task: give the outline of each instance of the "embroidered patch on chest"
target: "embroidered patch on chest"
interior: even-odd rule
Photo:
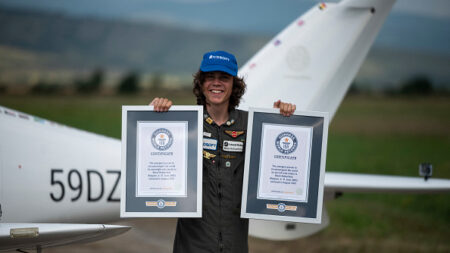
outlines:
[[[228,155],[222,154],[221,157],[225,159],[234,159],[237,157],[234,155],[230,155],[226,154]]]
[[[235,138],[245,133],[245,131],[237,131],[225,130],[225,133],[233,138]]]
[[[203,132],[203,136],[206,137],[210,137],[213,135],[211,133],[207,132]]]
[[[217,156],[206,151],[203,151],[203,157],[207,159],[210,159],[215,157]]]
[[[217,145],[218,141],[215,139],[207,138],[203,138],[203,149],[206,150],[217,150]]]
[[[213,120],[209,117],[208,116],[205,120],[207,123],[211,125],[213,122]]]
[[[243,152],[244,147],[244,143],[239,141],[233,141],[225,140],[223,143],[223,151],[232,152]]]

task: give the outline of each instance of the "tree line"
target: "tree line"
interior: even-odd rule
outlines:
[[[87,77],[81,78],[79,77],[75,79],[67,85],[61,83],[56,81],[40,80],[28,87],[24,93],[38,94],[43,95],[51,95],[72,93],[79,94],[93,94],[100,93],[105,88],[106,82],[106,74],[104,70],[100,68],[97,68],[90,73]],[[141,83],[142,83],[142,77],[138,71],[129,71],[121,76],[113,87],[115,93],[120,94],[135,94],[143,90]],[[156,72],[152,74],[151,80],[149,80],[151,89],[155,91],[161,90],[164,84],[164,74],[160,72]],[[10,93],[9,88],[13,86],[10,84],[0,83],[0,94],[5,94]]]
[[[416,75],[395,86],[390,86],[381,90],[375,91],[371,90],[364,85],[353,83],[350,87],[348,94],[365,94],[380,93],[393,96],[427,96],[436,94],[443,95],[450,95],[450,88],[444,86],[438,87],[434,85],[430,78],[426,75]],[[104,69],[98,68],[90,73],[86,78],[77,78],[68,85],[62,85],[61,83],[41,80],[30,87],[27,91],[28,93],[45,95],[74,93],[77,94],[98,94],[105,86],[105,79],[106,75]],[[135,94],[143,90],[141,83],[142,77],[138,71],[129,71],[121,76],[113,87],[115,94]],[[164,73],[160,72],[154,72],[149,80],[150,86],[152,91],[160,91],[164,89]],[[7,94],[9,85],[0,83],[0,94]]]
[[[75,92],[81,94],[89,94],[98,93],[101,89],[104,84],[105,80],[105,72],[101,69],[95,69],[90,75],[90,76],[84,79],[76,79],[73,83],[73,87]],[[131,71],[124,74],[118,82],[116,86],[116,92],[123,94],[131,94],[136,93],[140,91],[140,77],[137,71]],[[49,82],[43,81],[39,82],[31,88],[31,93],[40,94],[51,94],[58,93],[64,86]]]
[[[381,90],[376,92],[392,96],[426,96],[439,94],[440,95],[450,95],[450,88],[443,86],[439,87],[435,85],[427,75],[419,74],[411,77],[405,80],[396,86],[390,86]],[[350,87],[348,94],[365,94],[374,93],[374,91],[372,90],[362,88],[362,86],[355,83],[353,83]]]

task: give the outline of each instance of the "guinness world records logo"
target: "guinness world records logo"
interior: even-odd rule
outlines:
[[[158,128],[160,129],[155,130],[152,134],[151,140],[153,147],[161,151],[167,150],[173,143],[173,136],[171,132],[167,129],[163,128]]]
[[[295,151],[298,145],[298,142],[296,136],[290,132],[281,132],[277,137],[275,141],[275,145],[278,151],[283,154],[289,154]]]
[[[157,201],[157,206],[160,210],[161,209],[165,207],[165,201],[161,199]]]

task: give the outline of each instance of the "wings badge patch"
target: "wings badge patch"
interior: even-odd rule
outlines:
[[[235,131],[225,130],[225,133],[234,138],[235,138],[245,133],[245,131]]]

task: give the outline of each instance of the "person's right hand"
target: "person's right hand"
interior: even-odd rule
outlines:
[[[157,97],[153,99],[153,101],[148,105],[154,106],[154,111],[160,112],[164,112],[169,110],[169,109],[172,105],[172,101],[166,98],[159,98]]]

